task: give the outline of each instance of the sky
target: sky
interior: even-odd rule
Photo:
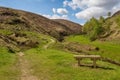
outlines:
[[[0,0],[0,6],[23,10],[39,14],[51,19],[65,19],[70,20],[72,21],[83,25],[84,23],[92,17],[99,18],[101,16],[107,17],[108,12],[111,12],[112,14],[119,10],[120,10],[120,0]]]

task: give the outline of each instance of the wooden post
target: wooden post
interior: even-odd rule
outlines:
[[[79,58],[78,61],[78,66],[81,66],[81,60],[83,59]]]
[[[96,59],[94,57],[93,62],[93,68],[96,68]]]

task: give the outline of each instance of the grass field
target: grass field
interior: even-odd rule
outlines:
[[[72,52],[66,52],[62,50],[58,49],[54,48],[45,49],[39,48],[32,49],[25,52],[26,54],[26,58],[30,61],[32,66],[30,67],[35,71],[32,74],[40,78],[38,79],[45,80],[77,80],[119,80],[120,69],[119,66],[118,66],[111,64],[105,62],[99,61],[98,62],[100,68],[94,69],[90,67],[81,67],[77,66],[77,62],[73,57],[74,54],[70,53]],[[99,45],[98,47],[103,48],[105,46],[100,45],[100,44],[99,41],[93,42],[91,43],[86,37],[82,36],[74,36],[72,39],[72,36],[66,38],[67,42],[69,41],[72,42],[79,42],[85,44]],[[115,46],[115,44],[109,43],[106,42],[104,45],[108,44],[110,46]],[[91,62],[89,59],[88,62]],[[119,59],[118,57],[117,61]],[[86,60],[85,62],[87,62]],[[76,39],[77,38],[79,39]],[[80,42],[81,41],[83,42]],[[115,57],[115,54],[114,55]]]
[[[91,52],[91,54],[97,54],[102,56],[105,57],[112,59],[116,61],[119,61],[120,63],[120,56],[119,58],[120,54],[120,42],[118,41],[110,41],[112,42],[108,41],[101,41],[97,40],[92,42],[85,36],[81,35],[75,36],[74,35],[72,36],[66,37],[65,41],[68,42],[77,42],[81,44],[86,44],[95,46],[100,48],[100,51],[96,52]]]
[[[93,69],[95,68],[87,67],[81,67],[77,66],[77,62],[73,57],[74,54],[70,53],[72,52],[67,52],[63,50],[59,49],[57,49],[54,47],[46,48],[48,49],[43,48],[44,46],[45,45],[49,43],[51,38],[49,37],[42,37],[47,39],[42,39],[41,35],[40,37],[39,35],[39,39],[44,41],[40,41],[42,42],[41,45],[36,48],[28,49],[30,50],[23,51],[25,55],[24,54],[25,59],[29,62],[30,68],[33,72],[31,74],[38,77],[38,79],[43,80],[119,80],[120,78],[119,73],[120,75],[120,67],[106,62],[98,61],[97,63],[99,66],[99,68]],[[20,80],[19,77],[21,74],[19,68],[18,62],[16,54],[9,53],[6,48],[2,48],[1,46],[0,51],[0,80]],[[91,42],[85,37],[83,36],[70,36],[65,39],[65,42],[78,42],[82,44],[88,44],[100,47],[101,50],[104,50],[104,54],[100,53],[101,52],[95,53],[92,54],[99,54],[106,57],[109,57],[118,61],[119,60],[119,48],[120,48],[118,44],[109,42],[104,42],[104,43],[99,41]],[[35,34],[29,33],[30,35],[34,35],[35,37]],[[88,62],[92,62],[89,60],[88,60],[84,62]],[[52,44],[49,45],[52,46]]]
[[[72,55],[71,53],[58,50],[50,49],[46,50],[36,49],[32,49],[25,52],[26,53],[26,57],[31,64],[31,68],[35,71],[31,74],[38,76],[40,80],[69,80],[67,79],[72,80],[119,80],[120,68],[117,66],[107,63],[99,61],[98,63],[100,67],[101,68],[94,69],[90,67],[79,67],[78,68],[77,63],[73,57],[73,53]]]
[[[16,55],[8,52],[6,48],[0,47],[0,80],[18,80],[19,77],[18,77],[20,73],[19,72],[19,67],[17,66],[20,66],[16,64],[17,60]]]

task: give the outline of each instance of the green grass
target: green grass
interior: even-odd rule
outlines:
[[[89,44],[90,42],[89,38],[83,35],[77,35],[79,36],[73,35],[71,36],[69,36],[65,38],[65,42],[78,42],[82,44]]]
[[[16,55],[16,54],[8,52],[8,49],[3,47],[4,46],[0,47],[0,80],[19,80],[21,72],[20,70],[18,58]],[[33,32],[25,31],[27,32],[24,31],[20,33],[24,33],[29,37],[36,40],[40,43],[37,48],[39,49],[43,49],[43,46],[51,41],[50,39],[53,39],[51,37],[46,35],[40,34]],[[9,31],[8,34],[6,30],[0,30],[1,33],[5,35],[10,34]],[[24,49],[23,51],[25,51]]]
[[[33,71],[33,73],[31,73],[39,78],[39,79],[44,80],[78,80],[119,80],[120,78],[119,76],[120,72],[120,67],[115,65],[100,61],[98,61],[98,64],[100,68],[94,69],[90,67],[81,67],[77,66],[77,62],[73,57],[74,54],[70,53],[72,52],[66,52],[61,50],[62,48],[61,49],[57,49],[54,47],[50,48],[51,49],[36,48],[28,50],[25,52],[26,56],[25,56],[27,60],[31,62],[28,63],[31,63],[31,68]],[[103,49],[99,51],[105,50],[104,51],[110,50],[107,52],[111,54],[103,53],[105,54],[98,53],[100,52],[96,53],[92,52],[92,54],[100,54],[100,55],[109,57],[114,59],[119,60],[119,57],[117,53],[118,52],[120,51],[116,51],[116,48],[119,49],[119,46],[120,45],[109,42],[104,42],[104,44],[101,42],[100,41],[90,42],[88,38],[84,36],[69,36],[71,37],[67,37],[65,41],[68,42],[78,42],[82,44],[87,44],[97,46],[101,48],[99,49]],[[92,62],[89,60],[84,60],[83,62],[87,63]],[[116,53],[117,54],[112,54],[112,52]],[[114,52],[115,50],[116,52]]]
[[[69,80],[67,79],[72,80],[119,80],[120,78],[119,76],[120,72],[120,68],[117,66],[107,63],[99,61],[98,63],[101,68],[94,69],[89,67],[79,67],[76,65],[77,63],[75,59],[73,58],[73,54],[71,54],[71,53],[58,50],[54,49],[46,49],[48,50],[44,49],[45,50],[41,49],[31,49],[25,52],[26,53],[26,57],[31,64],[31,68],[32,68],[34,72],[33,71],[33,75],[36,75],[39,79],[44,80]]]
[[[120,67],[115,65],[100,61],[97,62],[100,68],[95,69],[90,67],[81,67],[77,66],[77,62],[73,57],[74,54],[70,53],[72,52],[66,52],[61,49],[63,48],[58,49],[58,46],[62,47],[59,42],[59,44],[55,44],[58,45],[57,47],[52,44],[49,46],[53,46],[55,47],[49,47],[48,49],[44,49],[43,46],[49,43],[51,38],[51,37],[39,34],[27,32],[24,32],[30,37],[31,35],[31,37],[35,36],[41,43],[37,48],[34,48],[24,51],[25,55],[25,59],[27,59],[31,69],[33,70],[32,74],[38,77],[38,79],[43,80],[119,80],[120,78],[119,73],[120,75]],[[20,72],[17,57],[16,55],[8,52],[6,48],[0,47],[0,80],[19,80],[20,74]],[[92,52],[92,54],[99,54],[103,56],[119,60],[119,48],[119,44],[114,43],[110,42],[101,42],[100,41],[90,42],[88,38],[84,36],[68,36],[70,37],[66,37],[65,42],[78,42],[82,44],[87,44],[95,46],[98,46],[100,49],[100,51],[104,51],[104,53],[98,52]],[[89,60],[82,61],[86,63],[92,62]],[[112,53],[114,52],[115,54]],[[117,48],[118,50],[116,50]]]
[[[19,72],[19,68],[17,68],[16,62],[17,60],[15,56],[15,54],[9,53],[6,48],[0,47],[0,80],[17,80],[18,78]]]
[[[55,39],[47,35],[42,34],[35,32],[26,31],[22,31],[20,32],[25,34],[30,38],[38,41],[40,44],[38,47],[41,48],[46,44],[50,42],[51,40],[49,39]]]
[[[120,62],[120,56],[119,58],[120,54],[120,46],[119,42],[110,41],[112,42],[106,41],[98,41],[98,40],[91,42],[86,36],[82,36],[80,35],[78,36],[71,36],[67,37],[65,41],[68,42],[79,42],[77,43],[92,45],[100,48],[100,51],[96,52],[90,52],[93,54],[98,54],[104,57],[106,57]]]
[[[7,30],[1,30],[0,28],[0,34],[7,35],[12,34],[14,32]]]

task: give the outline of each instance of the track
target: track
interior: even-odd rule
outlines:
[[[20,80],[39,80],[37,77],[31,74],[32,70],[30,68],[28,61],[25,59],[24,54],[23,52],[19,52],[18,54],[17,52],[18,60],[19,60],[19,64],[21,72]]]

